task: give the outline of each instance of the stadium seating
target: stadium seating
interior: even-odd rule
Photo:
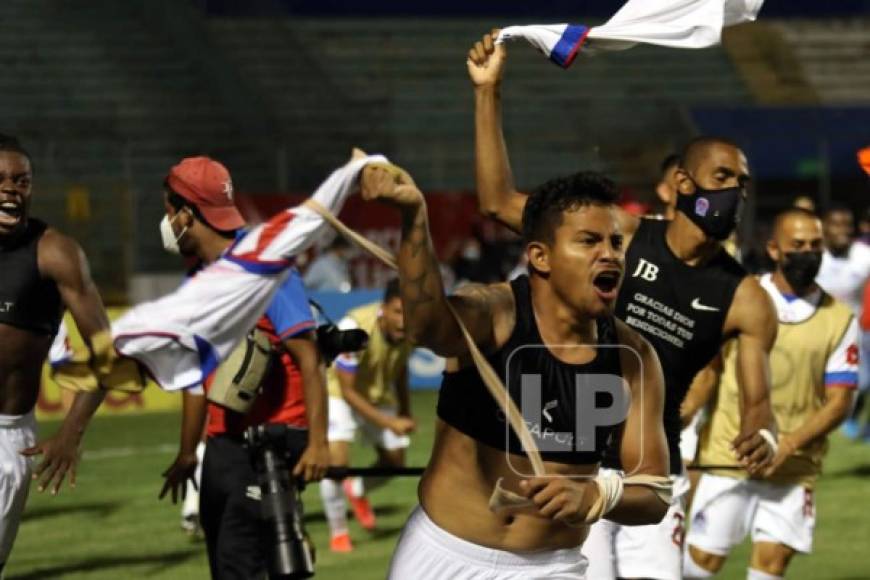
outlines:
[[[788,20],[778,21],[773,24],[787,40],[801,63],[804,73],[817,92],[821,103],[825,105],[867,104],[870,94],[870,61],[868,57],[870,21],[862,18],[845,20],[836,19],[822,20]]]
[[[464,65],[466,50],[490,26],[507,23],[478,19],[439,19],[233,18],[205,17],[193,4],[139,0],[115,1],[8,0],[0,4],[0,19],[13,23],[0,40],[5,73],[0,79],[0,104],[5,112],[2,130],[18,134],[32,150],[42,185],[80,183],[90,186],[95,204],[119,204],[99,183],[128,184],[125,212],[144,224],[157,223],[163,210],[156,198],[166,168],[184,154],[210,153],[226,162],[242,189],[266,192],[308,190],[356,144],[397,156],[428,190],[468,190],[473,188],[473,100]],[[646,46],[599,58],[580,58],[568,72],[551,65],[525,45],[512,47],[505,93],[506,130],[519,183],[527,188],[551,176],[584,167],[608,170],[628,186],[644,187],[653,178],[657,161],[695,131],[691,109],[744,106],[765,101],[732,50],[674,51]],[[864,58],[866,22],[789,20],[768,23],[803,66],[807,80],[792,79],[824,104],[865,101],[870,87],[870,66]],[[175,263],[160,251],[158,236],[134,235],[135,246],[127,248],[135,271],[170,269]],[[55,223],[65,224],[54,203],[42,206]],[[107,245],[111,235],[98,235],[85,246]]]
[[[288,135],[326,148],[313,158],[331,158],[336,143],[373,142],[389,152],[396,152],[422,182],[436,188],[467,189],[473,185],[473,168],[471,163],[473,102],[464,64],[466,51],[475,40],[495,23],[481,20],[451,20],[221,19],[208,21],[214,37],[251,83],[259,85],[286,124]],[[722,50],[682,52],[679,59],[663,59],[664,49],[645,47],[600,59],[580,59],[569,72],[553,67],[526,46],[513,48],[506,87],[506,128],[520,179],[528,185],[581,166],[611,169],[622,177],[649,180],[649,176],[626,175],[632,168],[630,158],[641,145],[655,144],[663,153],[690,132],[676,103],[745,102],[749,97]]]

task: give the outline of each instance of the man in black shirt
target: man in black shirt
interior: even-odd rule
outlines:
[[[672,221],[641,220],[623,213],[623,233],[629,238],[624,281],[616,306],[616,314],[653,344],[661,361],[666,383],[664,422],[670,455],[671,475],[677,477],[682,469],[679,453],[679,406],[695,374],[714,357],[725,338],[738,337],[740,374],[744,410],[740,436],[734,441],[735,452],[751,474],[760,473],[773,454],[772,418],[769,399],[768,356],[776,335],[776,314],[766,292],[723,249],[721,243],[734,230],[745,195],[749,172],[746,158],[737,146],[721,138],[698,138],[684,148],[674,178],[677,189],[676,211]],[[488,34],[470,50],[468,68],[475,89],[477,186],[482,211],[518,232],[527,197],[515,189],[501,127],[500,84],[506,58],[504,45],[494,45],[494,35]],[[681,561],[680,551],[683,510],[678,500],[660,525],[631,529],[601,521],[595,525],[584,550],[590,558],[590,577],[679,578]],[[612,458],[604,460],[605,467],[619,468],[619,463]]]
[[[69,469],[74,482],[79,434],[75,430],[76,421],[68,421],[64,427],[72,429],[67,437],[54,437],[36,446],[34,409],[38,396],[42,369],[65,308],[69,309],[76,324],[89,347],[93,336],[110,327],[99,293],[90,276],[86,257],[75,241],[30,215],[32,169],[30,156],[14,137],[0,135],[0,271],[0,342],[3,346],[0,362],[0,450],[3,464],[2,486],[3,494],[0,515],[0,574],[12,548],[26,500],[32,472],[29,456],[44,454],[43,460],[34,472],[42,476],[39,486],[40,490],[50,486],[55,493]],[[79,398],[69,414],[76,418],[83,412],[92,413],[92,407]]]
[[[661,370],[651,345],[614,316],[612,310],[623,269],[622,239],[614,205],[615,185],[599,174],[585,172],[543,184],[533,195],[522,220],[530,273],[509,283],[467,285],[446,297],[428,229],[428,219],[423,195],[406,174],[369,194],[399,208],[402,218],[402,237],[397,258],[407,338],[449,359],[439,398],[435,444],[419,490],[421,505],[406,523],[391,564],[389,579],[582,578],[587,564],[579,549],[590,524],[604,515],[625,523],[657,523],[669,506],[650,482],[667,487],[667,452],[660,418],[663,401]],[[526,478],[536,457],[530,446],[520,447],[514,436],[506,436],[505,418],[471,359],[472,351],[452,313],[456,312],[517,405],[521,404],[530,435],[542,451],[534,473],[548,475]],[[594,477],[602,454],[610,445],[610,434],[621,432],[620,459],[634,470],[639,479],[624,481],[616,475]],[[493,510],[492,488],[520,490],[527,500],[524,512]],[[600,405],[582,398],[598,393],[606,381],[612,386],[610,407],[620,411],[607,420],[592,420],[591,411]],[[537,415],[525,413],[531,385],[525,379],[538,383]]]

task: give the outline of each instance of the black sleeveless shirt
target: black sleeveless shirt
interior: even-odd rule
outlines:
[[[516,319],[515,327],[507,343],[487,358],[505,385],[518,408],[523,415],[544,460],[568,464],[594,464],[600,461],[603,453],[622,425],[623,419],[615,420],[609,426],[602,420],[583,421],[589,409],[612,408],[617,399],[605,387],[613,387],[615,379],[625,395],[623,402],[627,405],[630,396],[623,385],[618,348],[600,348],[592,362],[580,365],[561,362],[545,347],[534,318],[528,276],[521,276],[510,282],[515,299]],[[503,413],[486,388],[476,368],[471,366],[452,373],[445,373],[440,392],[437,410],[439,418],[466,435],[485,445],[524,456],[520,442],[509,427]],[[616,345],[615,319],[609,317],[597,321],[598,345]]]
[[[625,273],[616,306],[616,316],[652,343],[661,362],[665,381],[664,425],[669,447],[671,473],[681,473],[681,461],[679,449],[680,430],[679,408],[695,375],[715,357],[724,341],[723,326],[737,287],[748,273],[723,249],[705,265],[694,267],[686,264],[672,253],[665,238],[668,221],[643,219],[627,250]],[[609,453],[604,465],[618,467],[615,453]]]
[[[6,324],[42,334],[56,335],[63,312],[60,294],[54,281],[44,278],[39,271],[37,255],[39,242],[47,227],[45,223],[37,219],[29,218],[24,232],[8,244],[0,244],[0,323]]]

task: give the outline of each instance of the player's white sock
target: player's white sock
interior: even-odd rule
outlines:
[[[747,576],[747,580],[783,580],[783,576],[772,575],[762,571],[752,568],[748,568]]]
[[[343,534],[348,532],[347,521],[347,507],[344,492],[340,483],[334,480],[325,479],[320,482],[320,490],[325,512],[332,536]]]
[[[683,578],[690,579],[702,579],[711,577],[715,574],[707,570],[698,565],[691,556],[687,547],[684,553],[683,564]]]
[[[354,498],[355,497],[362,497],[365,495],[366,487],[362,477],[354,477],[346,479],[347,485]]]

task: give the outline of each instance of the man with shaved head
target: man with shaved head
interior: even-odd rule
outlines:
[[[764,473],[764,479],[748,479],[728,448],[740,426],[740,412],[736,353],[731,342],[724,347],[724,360],[713,412],[701,435],[699,463],[733,467],[708,471],[701,476],[693,501],[684,571],[686,578],[707,578],[719,571],[731,549],[752,530],[753,547],[748,575],[749,580],[774,580],[783,577],[788,564],[795,552],[810,553],[816,512],[812,493],[827,447],[826,438],[848,415],[857,382],[857,324],[849,307],[828,295],[814,281],[822,261],[823,238],[821,222],[814,214],[799,208],[790,208],[777,217],[767,251],[777,268],[759,281],[776,306],[780,329],[770,357],[772,384],[772,409],[780,430],[778,452]]]
[[[734,438],[735,456],[753,474],[761,473],[776,451],[769,395],[768,355],[776,334],[776,313],[766,292],[721,246],[736,227],[750,175],[746,157],[735,144],[725,139],[705,137],[691,141],[681,152],[672,178],[677,192],[673,220],[646,220],[623,215],[623,232],[630,241],[626,253],[625,276],[616,306],[616,315],[652,343],[662,363],[666,384],[666,396],[663,420],[670,454],[670,474],[677,480],[683,471],[679,450],[681,424],[679,407],[695,374],[714,358],[726,338],[736,337],[739,385],[743,402],[742,423]],[[500,85],[506,59],[505,45],[494,45],[492,33],[487,35],[470,50],[467,67],[475,89],[476,161],[478,193],[482,211],[518,232],[527,197],[515,188],[501,126]],[[681,578],[681,549],[684,512],[681,499],[677,499],[659,525],[631,527],[604,520],[595,523],[582,551],[590,559],[589,578],[639,578],[672,579]],[[613,456],[602,464],[617,471],[623,468]]]

